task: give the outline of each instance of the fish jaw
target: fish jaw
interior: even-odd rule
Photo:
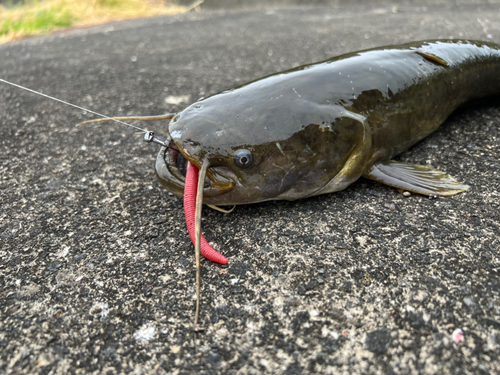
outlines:
[[[157,177],[164,187],[178,197],[183,197],[186,179],[185,174],[187,167],[187,161],[191,162],[199,168],[201,165],[200,161],[191,156],[185,156],[175,144],[171,143],[169,147],[162,147],[156,159],[155,170]],[[205,180],[204,195],[206,203],[210,204],[210,198],[218,196],[227,193],[235,187],[237,178],[235,174],[230,169],[223,167],[209,167],[207,171],[207,177]]]

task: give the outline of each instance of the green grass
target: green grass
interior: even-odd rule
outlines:
[[[190,9],[160,0],[27,0],[24,4],[0,6],[0,43],[35,35],[43,34],[55,30],[71,27],[89,26],[108,22],[134,18],[140,18],[161,15],[181,13]]]
[[[3,20],[0,26],[0,36],[3,36],[11,34],[25,34],[30,35],[35,34],[38,32],[46,32],[57,28],[68,27],[72,26],[78,19],[67,9],[62,12],[57,12],[52,9],[45,9],[37,12],[29,17],[22,17],[18,19],[11,19],[7,18]]]

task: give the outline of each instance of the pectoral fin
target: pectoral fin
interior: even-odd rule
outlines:
[[[364,176],[387,185],[407,190],[411,192],[432,196],[451,196],[459,193],[468,190],[469,186],[462,184],[450,176],[440,171],[421,165],[409,164],[393,161],[389,161],[383,163],[375,164]]]

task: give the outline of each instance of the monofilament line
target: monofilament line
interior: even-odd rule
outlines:
[[[5,80],[0,78],[0,82],[3,82],[10,85],[41,96],[46,98],[51,99],[70,106],[96,115],[109,120],[131,127],[141,131],[148,134],[148,130],[138,127],[133,125],[107,116],[74,104],[65,101],[36,91],[11,82]]]

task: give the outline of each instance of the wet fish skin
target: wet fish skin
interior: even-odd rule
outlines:
[[[204,191],[204,203],[220,205],[244,204],[276,199],[292,200],[342,190],[362,176],[426,195],[453,195],[469,188],[443,173],[427,167],[395,162],[390,160],[436,130],[457,107],[471,100],[500,93],[500,46],[486,42],[458,40],[435,40],[359,51],[272,75],[214,95],[193,104],[177,114],[169,124],[168,132],[182,155],[198,167],[207,158],[210,164],[207,175],[212,184]],[[178,173],[172,173],[174,163],[165,161],[166,149],[162,149],[157,159],[156,172],[162,184],[175,194],[182,196],[183,182]],[[242,150],[248,150],[254,156],[250,167],[242,168],[235,164],[235,156]]]

